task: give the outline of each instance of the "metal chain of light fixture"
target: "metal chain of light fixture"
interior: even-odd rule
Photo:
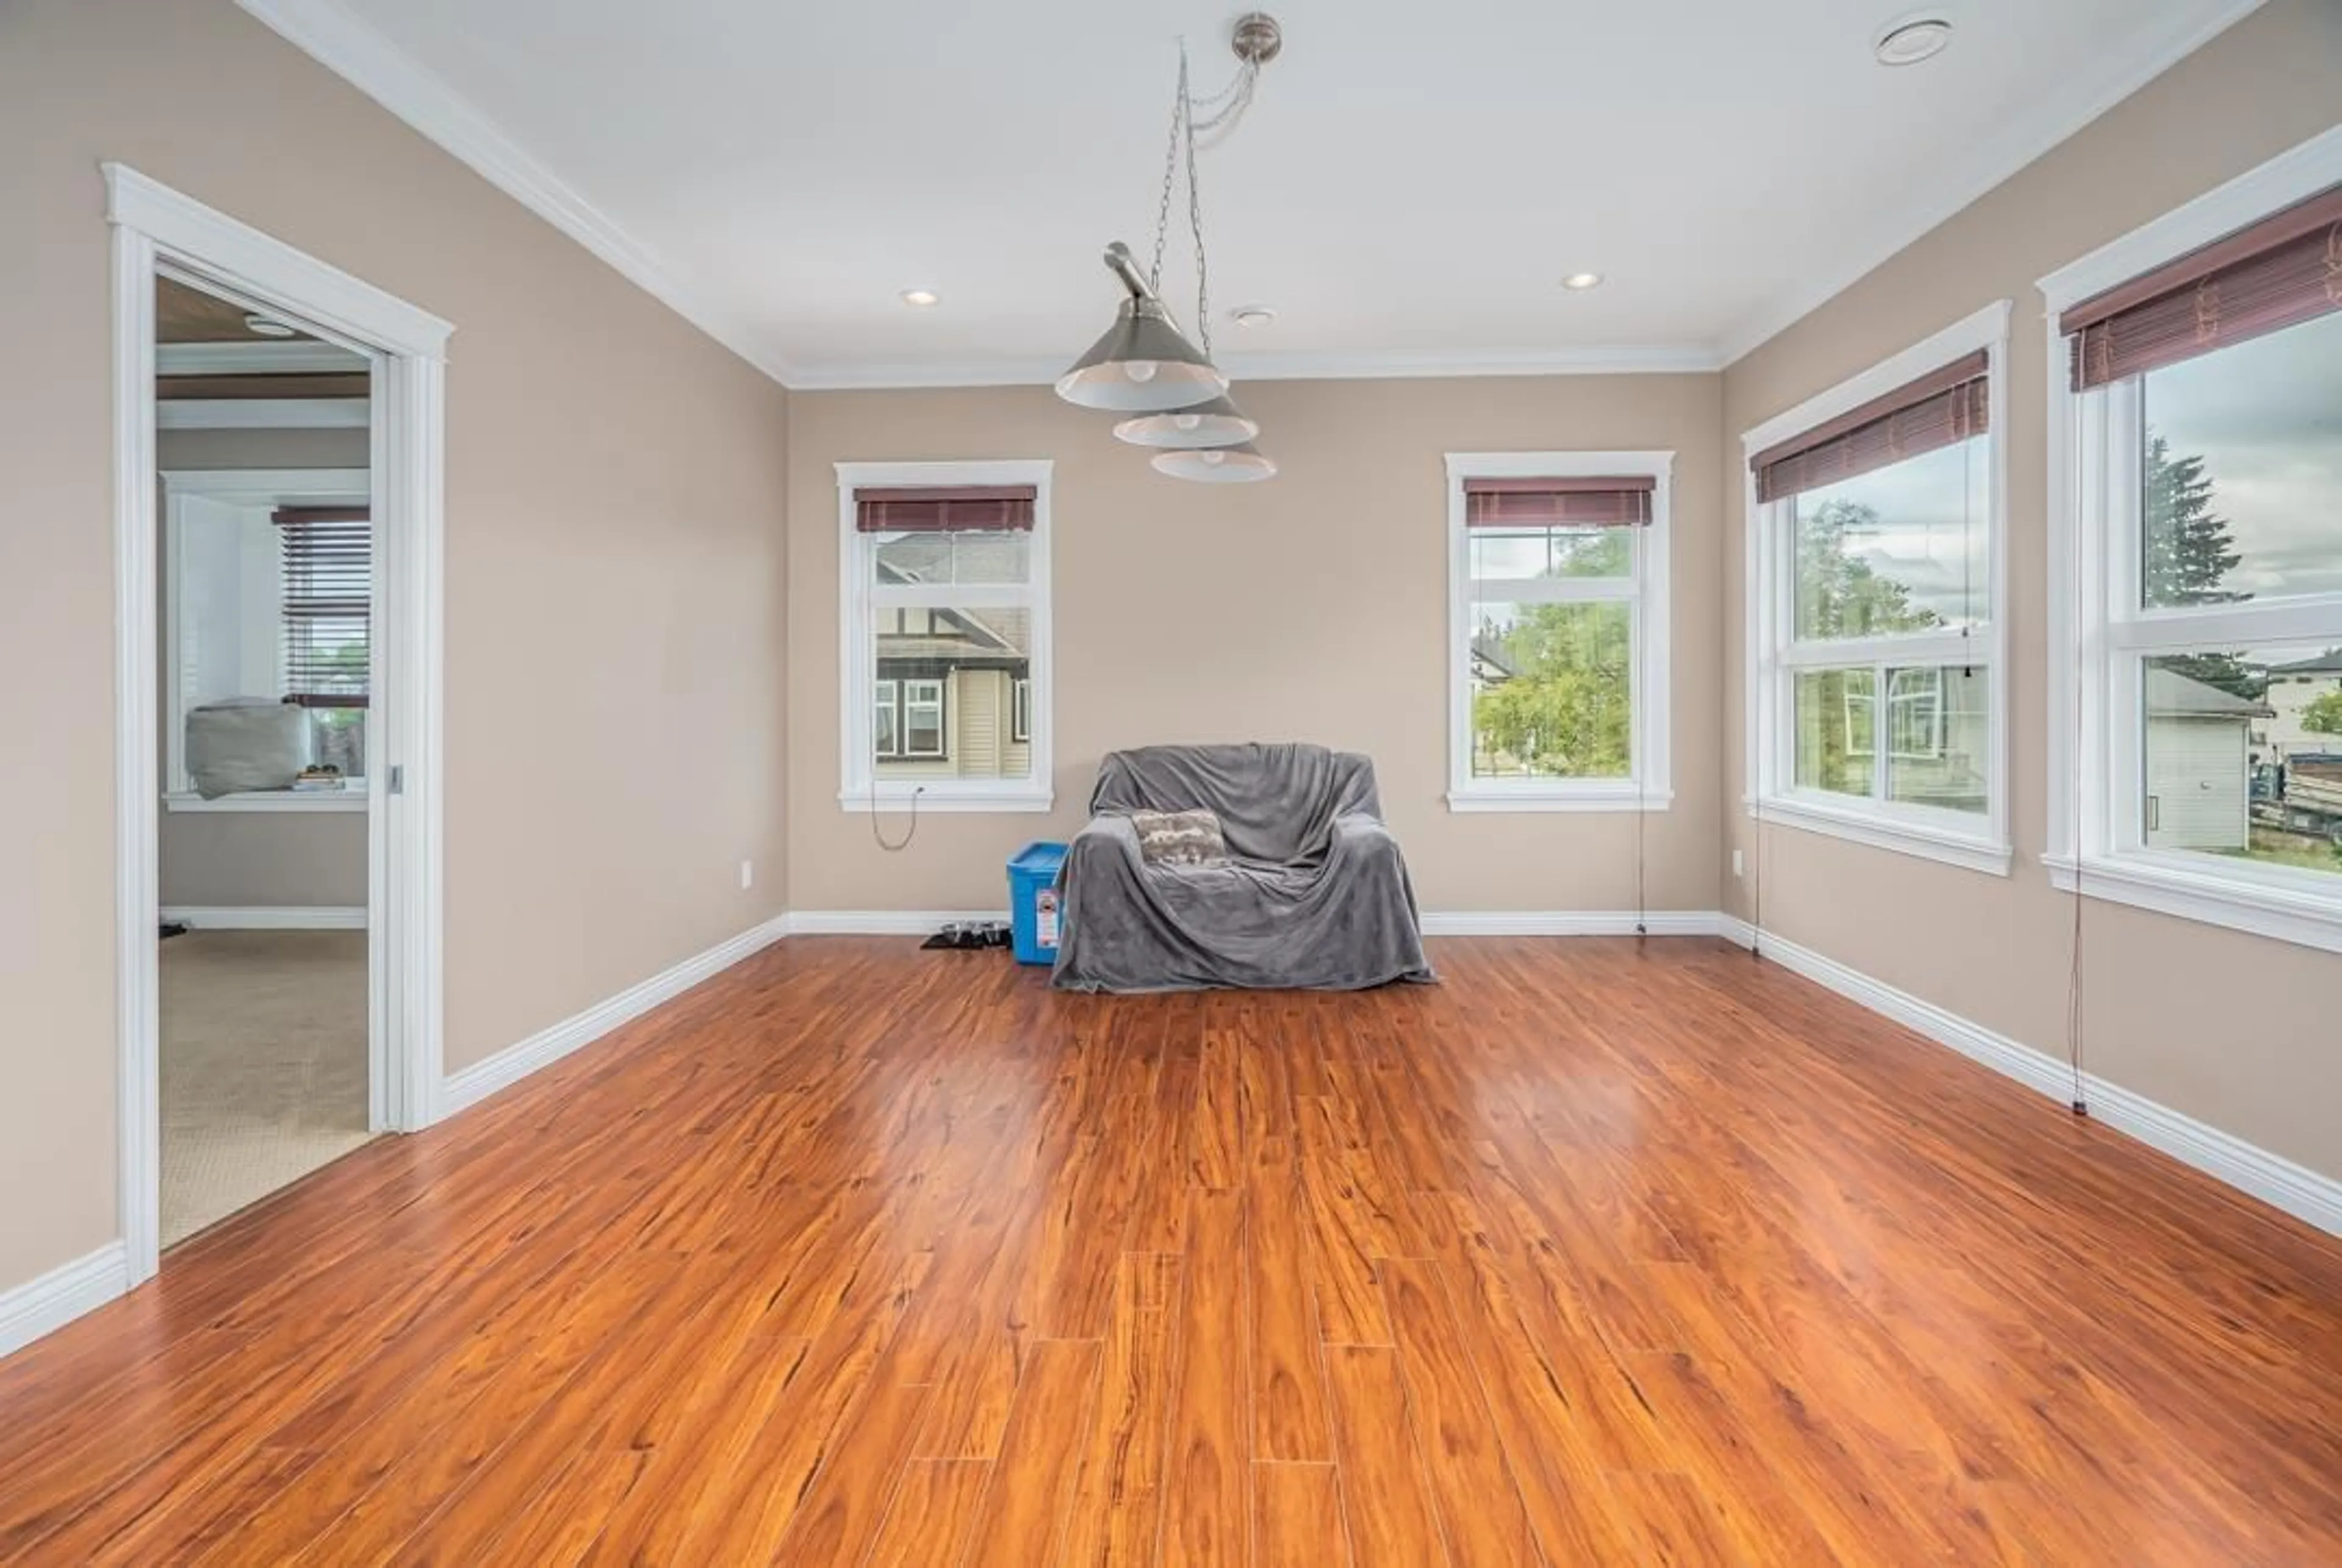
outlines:
[[[1227,397],[1227,379],[1211,362],[1209,263],[1203,225],[1197,152],[1228,135],[1253,103],[1260,66],[1281,50],[1281,33],[1273,19],[1255,12],[1237,21],[1229,42],[1241,65],[1229,85],[1199,102],[1192,94],[1189,62],[1183,41],[1150,263],[1143,275],[1120,243],[1108,247],[1105,260],[1128,291],[1115,325],[1056,383],[1059,395],[1078,404],[1133,414],[1115,426],[1118,439],[1160,450],[1152,461],[1156,470],[1177,477],[1218,482],[1270,478],[1276,466],[1249,444],[1259,427]],[[1183,171],[1188,187],[1187,219],[1196,253],[1197,346],[1182,336],[1163,306],[1160,293],[1175,195]]]

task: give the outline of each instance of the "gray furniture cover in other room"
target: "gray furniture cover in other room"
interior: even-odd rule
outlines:
[[[1056,987],[1085,991],[1147,992],[1214,987],[1350,989],[1435,978],[1424,954],[1415,898],[1398,844],[1381,820],[1372,763],[1366,756],[1303,743],[1146,747],[1108,754],[1102,759],[1091,802],[1092,818],[1070,844],[1060,879],[1064,933],[1052,977]],[[1217,813],[1229,853],[1228,864],[1213,867],[1144,864],[1128,813],[1198,809]]]

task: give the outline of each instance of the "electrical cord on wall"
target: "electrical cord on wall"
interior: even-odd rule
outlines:
[[[916,836],[918,821],[918,802],[925,790],[925,784],[915,785],[910,796],[910,821],[906,834],[899,842],[889,842],[880,830],[877,805],[877,789],[874,779],[868,801],[868,818],[873,839],[882,850],[890,854],[898,853],[907,848]]]

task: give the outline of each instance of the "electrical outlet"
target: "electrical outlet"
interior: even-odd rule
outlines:
[[[739,864],[739,885],[744,890],[749,889],[753,886],[754,868],[752,860],[744,859]]]
[[[1731,861],[1733,875],[1736,878],[1743,876],[1743,852],[1736,848],[1732,853]]]

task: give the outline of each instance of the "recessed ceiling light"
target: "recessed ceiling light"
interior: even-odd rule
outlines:
[[[1582,292],[1597,286],[1604,281],[1602,274],[1589,271],[1570,274],[1562,280],[1562,285],[1566,289]]]
[[[939,295],[934,291],[922,288],[913,288],[902,291],[900,297],[906,305],[920,308],[932,307],[939,303]]]
[[[246,315],[244,319],[244,325],[249,332],[255,335],[270,338],[290,338],[298,335],[295,328],[281,321],[255,313]]]
[[[1917,15],[1892,23],[1879,34],[1874,44],[1876,57],[1883,65],[1900,66],[1913,65],[1927,59],[1945,50],[1950,40],[1953,27],[1949,20],[1938,15]]]
[[[1273,325],[1276,318],[1276,313],[1273,308],[1263,305],[1251,305],[1234,308],[1231,312],[1232,318],[1238,325],[1247,328],[1261,328]]]

